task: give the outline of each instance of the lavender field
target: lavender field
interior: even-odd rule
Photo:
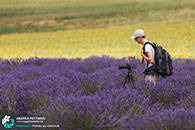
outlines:
[[[143,74],[144,66],[139,59],[133,57],[117,59],[106,56],[100,57],[93,56],[83,60],[79,58],[73,59],[67,59],[63,58],[55,59],[31,58],[26,60],[20,59],[6,60],[0,63],[0,113],[4,114],[8,113],[13,114],[29,114],[48,115],[52,120],[48,123],[59,124],[61,130],[195,130],[195,60],[189,59],[173,59],[174,74],[169,77],[160,79],[156,86],[145,81],[144,82]],[[117,65],[130,63],[133,71],[133,75],[136,85],[126,84],[125,88],[122,87],[125,77],[127,74],[127,70],[119,70]]]

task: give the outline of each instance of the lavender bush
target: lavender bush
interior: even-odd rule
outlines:
[[[174,74],[167,78],[161,78],[157,85],[151,84],[144,80],[143,74],[144,66],[139,59],[133,57],[117,59],[106,56],[100,57],[93,56],[83,60],[79,58],[75,59],[67,59],[63,58],[59,59],[51,59],[31,58],[26,60],[20,59],[16,59],[6,60],[0,63],[0,114],[30,114],[47,115],[50,117],[49,124],[60,124],[60,130],[147,130],[195,130],[195,60],[191,59],[173,59]],[[119,63],[126,64],[128,61],[131,65],[135,82],[134,86],[130,84],[126,84],[124,89],[122,86],[125,78],[127,74],[127,70],[118,70]]]

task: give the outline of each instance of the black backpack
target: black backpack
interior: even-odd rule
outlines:
[[[155,53],[155,57],[154,55],[155,60],[155,64],[153,64],[153,66],[149,68],[148,68],[148,64],[149,64],[147,61],[147,67],[149,71],[152,69],[155,72],[162,76],[171,76],[173,73],[172,60],[170,54],[164,49],[160,46],[159,46],[154,43],[153,44],[150,42],[146,42],[143,47],[143,52],[146,56],[145,49],[146,44],[148,44],[152,45],[153,49],[154,47]],[[143,72],[146,74],[147,74],[147,69]],[[143,64],[144,59],[143,57],[142,62]]]

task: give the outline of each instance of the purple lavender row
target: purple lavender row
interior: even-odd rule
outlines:
[[[59,124],[61,130],[98,130],[102,129],[109,130],[144,130],[148,129],[155,130],[181,130],[194,130],[195,128],[195,60],[189,59],[174,59],[173,62],[174,72],[173,76],[166,78],[161,78],[157,85],[150,84],[143,79],[143,74],[144,66],[142,65],[140,60],[133,57],[129,57],[128,60],[111,58],[107,56],[99,57],[94,56],[87,59],[81,60],[80,58],[74,59],[49,59],[33,58],[25,60],[19,59],[6,60],[0,63],[0,114],[30,114],[47,115],[52,119],[47,124]],[[127,62],[131,64],[136,85],[126,84],[125,88],[122,87],[127,71],[128,70],[118,70],[118,64],[126,64]]]

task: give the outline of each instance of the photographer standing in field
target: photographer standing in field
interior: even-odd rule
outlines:
[[[135,41],[139,44],[143,45],[143,46],[141,50],[141,56],[143,56],[145,63],[145,70],[144,72],[149,70],[150,71],[147,75],[146,72],[144,77],[146,81],[147,79],[149,82],[153,82],[155,85],[159,80],[159,75],[152,69],[155,63],[155,58],[154,60],[155,52],[154,48],[149,44],[145,44],[149,42],[149,43],[154,44],[153,42],[149,41],[146,40],[145,32],[141,29],[139,29],[134,32],[133,36],[131,36],[131,39],[135,39]],[[145,47],[144,49],[143,48],[144,47]],[[145,52],[144,50],[145,49]]]

